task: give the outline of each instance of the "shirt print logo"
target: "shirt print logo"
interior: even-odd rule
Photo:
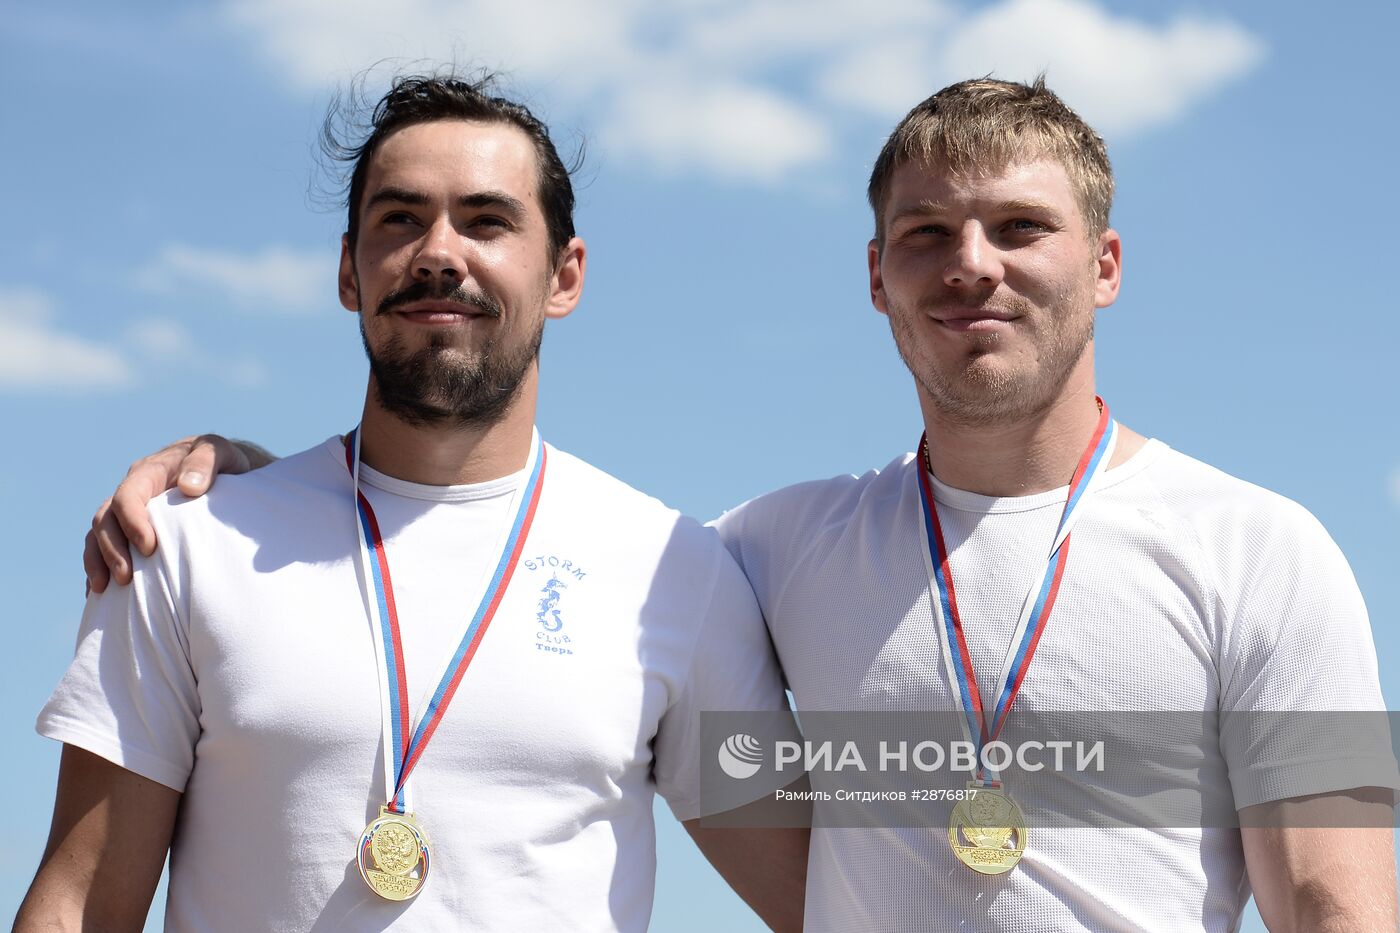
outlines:
[[[569,587],[586,578],[586,572],[576,566],[573,561],[552,555],[534,557],[523,561],[525,570],[536,573],[536,580],[544,576],[545,581],[538,591],[535,638],[536,651],[556,656],[569,656],[575,654],[575,646],[563,605]]]
[[[563,620],[557,607],[562,597],[559,591],[567,586],[556,576],[552,576],[541,591],[545,595],[540,601],[536,618],[546,632],[556,632],[563,628]]]

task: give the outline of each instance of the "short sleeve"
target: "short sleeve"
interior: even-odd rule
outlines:
[[[195,745],[199,736],[200,703],[185,630],[178,618],[172,593],[160,559],[165,549],[150,559],[135,555],[133,582],[127,586],[109,586],[103,594],[91,594],[85,606],[74,659],[37,719],[36,729],[41,735],[87,750],[122,767],[181,792],[193,768]]]
[[[1281,499],[1270,515],[1244,521],[1236,532],[1236,553],[1222,560],[1218,580],[1221,609],[1225,618],[1221,664],[1221,738],[1237,806],[1367,786],[1400,788],[1367,612],[1353,575],[1339,548],[1313,516],[1297,504]]]
[[[783,682],[770,638],[747,580],[728,554],[718,547],[709,601],[700,625],[685,682],[661,720],[653,746],[654,762],[653,772],[658,792],[664,796],[677,819],[686,820],[708,815],[701,802],[700,781],[703,754],[716,754],[718,750],[702,748],[702,713],[722,711],[776,711],[788,709]],[[752,799],[757,799],[774,788],[754,785]]]

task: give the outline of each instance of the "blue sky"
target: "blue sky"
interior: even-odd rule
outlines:
[[[0,865],[0,904],[17,905],[46,836],[58,750],[32,734],[31,720],[66,664],[81,606],[80,538],[93,509],[135,457],[183,434],[218,429],[291,453],[354,425],[366,370],[353,318],[335,300],[335,260],[342,214],[325,208],[312,155],[320,117],[335,85],[376,60],[452,60],[506,70],[509,88],[549,121],[565,150],[587,140],[577,224],[592,250],[581,308],[546,331],[540,427],[548,440],[701,517],[784,483],[882,465],[914,443],[920,430],[912,385],[866,295],[864,247],[872,226],[862,194],[870,164],[890,126],[915,102],[949,81],[985,72],[1020,79],[1039,72],[1106,135],[1119,183],[1113,222],[1125,239],[1125,288],[1097,326],[1100,388],[1121,421],[1233,473],[1297,499],[1319,516],[1349,556],[1370,608],[1387,696],[1399,697],[1400,432],[1395,431],[1392,349],[1400,334],[1384,268],[1397,249],[1391,47],[1400,14],[1359,0],[1314,4],[896,0],[476,3],[463,0],[225,0],[205,4],[60,2],[0,11],[5,224],[0,225],[0,411],[9,455],[0,459],[0,506],[11,530],[3,564],[17,659],[3,685],[14,808]],[[742,915],[663,813],[657,930],[744,929]]]

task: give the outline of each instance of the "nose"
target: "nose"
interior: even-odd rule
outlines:
[[[959,288],[994,287],[1002,283],[1003,269],[998,249],[988,239],[985,231],[979,223],[970,221],[960,231],[944,272],[944,281],[947,286]]]
[[[467,278],[468,270],[462,237],[447,217],[437,219],[425,232],[413,260],[413,276],[415,280],[431,281],[442,277],[462,282]]]

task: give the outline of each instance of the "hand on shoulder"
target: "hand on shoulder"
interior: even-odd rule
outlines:
[[[146,557],[155,552],[158,542],[149,517],[147,502],[177,486],[182,493],[196,499],[211,489],[215,475],[244,473],[272,462],[277,458],[256,444],[207,434],[184,438],[133,463],[113,494],[97,509],[85,541],[83,560],[89,591],[103,592],[112,580],[123,586],[132,579],[131,545]]]

